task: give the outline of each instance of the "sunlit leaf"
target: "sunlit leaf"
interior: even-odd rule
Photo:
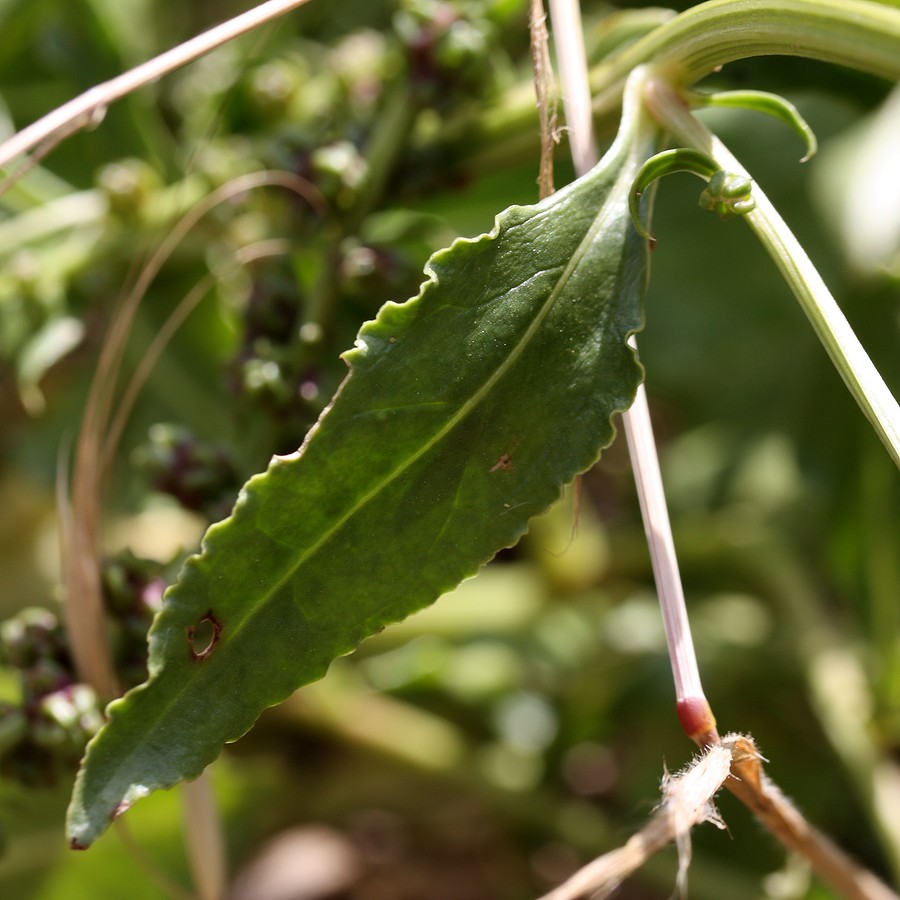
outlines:
[[[109,707],[109,723],[91,744],[70,808],[69,833],[73,846],[88,846],[115,815],[146,793],[198,775],[227,742],[240,738],[262,711],[323,674],[334,657],[350,652],[363,638],[429,604],[523,534],[529,520],[557,498],[563,485],[592,464],[614,435],[610,417],[631,404],[641,372],[625,339],[639,327],[646,274],[646,244],[633,229],[628,209],[629,189],[638,167],[655,149],[636,112],[631,112],[615,145],[591,174],[535,206],[510,208],[499,216],[493,231],[474,240],[461,240],[432,257],[420,295],[405,304],[387,304],[359,333],[356,347],[345,355],[352,372],[298,453],[274,459],[267,472],[247,483],[230,519],[209,529],[201,554],[189,560],[150,632],[150,681]]]

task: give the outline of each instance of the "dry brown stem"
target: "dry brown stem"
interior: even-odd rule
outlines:
[[[540,199],[545,198],[554,192],[553,158],[555,146],[559,140],[557,121],[558,93],[549,51],[549,37],[546,25],[546,16],[542,0],[531,0],[529,19],[530,41],[533,75],[540,126],[541,150],[538,181]]]
[[[724,741],[733,747],[732,777],[725,782],[725,787],[742,801],[756,816],[766,829],[786,847],[804,856],[822,880],[826,882],[848,900],[898,900],[898,896],[872,874],[858,865],[829,839],[810,824],[763,771],[761,763],[762,758],[750,737],[729,734]]]
[[[603,898],[608,896],[627,877],[659,850],[675,840],[679,850],[678,886],[681,894],[685,894],[687,873],[690,861],[690,830],[695,825],[709,820],[720,827],[724,826],[713,805],[712,798],[729,776],[732,762],[732,749],[724,744],[717,744],[699,757],[680,775],[664,777],[662,784],[663,799],[652,819],[623,846],[595,860],[580,870],[562,885],[549,893],[541,900],[574,900],[581,897]]]
[[[576,900],[587,896],[595,900],[609,896],[621,882],[659,850],[674,841],[679,851],[678,893],[685,897],[691,849],[689,832],[693,826],[706,821],[725,827],[713,804],[713,797],[723,785],[743,802],[757,817],[767,830],[787,848],[805,857],[819,876],[847,900],[900,900],[896,894],[869,872],[858,865],[824,835],[811,826],[762,770],[762,758],[750,736],[730,734],[699,757],[680,775],[662,779],[663,800],[650,822],[624,845],[591,862],[540,900]]]

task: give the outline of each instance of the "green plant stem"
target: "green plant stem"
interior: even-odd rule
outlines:
[[[595,110],[606,108],[620,97],[625,78],[636,66],[651,62],[658,73],[673,85],[687,87],[721,66],[739,59],[764,55],[784,55],[806,57],[849,67],[891,80],[900,79],[900,9],[866,0],[713,0],[690,9],[627,48],[591,73],[591,88],[595,96]]]
[[[773,117],[788,125],[806,144],[806,152],[800,161],[805,163],[817,153],[817,140],[815,134],[794,105],[781,96],[762,91],[750,90],[716,92],[708,94],[696,93],[691,96],[691,104],[698,107],[714,107],[753,110]]]
[[[108,213],[108,204],[98,189],[92,189],[73,193],[48,201],[43,205],[21,213],[0,223],[0,256],[5,256],[16,252],[26,245],[34,244],[67,230],[101,225]]]
[[[860,343],[832,295],[805,252],[775,208],[758,186],[754,185],[753,192],[757,207],[744,216],[788,283],[829,355],[858,404],[896,464],[900,467],[900,407]],[[649,110],[678,142],[708,155],[724,170],[750,176],[736,158],[705,126],[689,113],[677,91],[667,81],[658,78],[648,81],[646,98]]]
[[[386,95],[373,129],[366,144],[365,158],[366,164],[366,175],[355,202],[344,223],[344,232],[351,234],[355,232],[364,218],[376,207],[402,150],[405,146],[418,109],[410,76],[404,75],[387,88]]]

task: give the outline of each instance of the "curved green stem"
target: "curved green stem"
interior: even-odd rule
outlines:
[[[755,185],[753,193],[757,207],[744,216],[788,283],[844,381],[896,464],[900,467],[900,407],[860,343],[821,277],[788,227],[764,193]],[[653,80],[648,83],[645,97],[649,110],[677,141],[710,156],[719,168],[749,176],[731,152],[689,112],[679,94],[665,81]]]
[[[717,165],[709,156],[696,150],[684,148],[663,151],[653,156],[643,164],[636,177],[629,198],[629,209],[635,229],[642,237],[655,243],[655,239],[644,224],[640,212],[640,200],[645,191],[656,181],[666,175],[681,172],[690,172],[708,181],[717,171]]]
[[[746,214],[755,208],[752,180],[744,174],[725,171],[707,154],[688,148],[679,148],[658,153],[645,162],[636,176],[629,198],[629,209],[636,231],[643,237],[655,243],[655,239],[643,223],[640,216],[640,198],[649,186],[664,175],[687,171],[705,180],[707,184],[700,196],[700,205],[704,210],[715,212],[722,220]]]
[[[591,86],[595,96],[595,107],[605,108],[618,99],[627,73],[640,64],[650,63],[668,82],[680,87],[690,86],[717,68],[735,60],[762,55],[786,55],[810,58],[846,66],[891,80],[900,79],[900,9],[864,0],[712,0],[689,10],[649,34],[592,72]]]

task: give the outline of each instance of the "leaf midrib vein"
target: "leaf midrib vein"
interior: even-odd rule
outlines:
[[[337,522],[309,547],[261,599],[232,634],[238,633],[263,604],[268,602],[321,547],[331,540],[355,514],[407,470],[451,432],[478,406],[516,362],[540,328],[556,301],[565,289],[572,275],[579,266],[608,217],[608,213],[621,189],[621,173],[613,182],[598,212],[547,298],[522,336],[491,375],[435,434],[357,501]]]
[[[271,586],[243,620],[232,628],[228,641],[230,645],[262,608],[270,601],[307,561],[321,549],[358,512],[437,444],[476,408],[516,362],[537,332],[587,253],[602,228],[621,199],[628,180],[628,169],[626,165],[613,180],[598,212],[560,276],[556,284],[522,336],[487,380],[432,437],[357,501],[343,516],[312,545],[306,549],[275,583]],[[196,681],[192,678],[181,686],[155,717],[157,725]],[[116,779],[109,776],[104,783],[111,787]],[[124,758],[122,764],[116,768],[116,777],[126,765]],[[141,742],[147,743],[147,731]],[[617,160],[610,160],[609,165],[615,165]]]

